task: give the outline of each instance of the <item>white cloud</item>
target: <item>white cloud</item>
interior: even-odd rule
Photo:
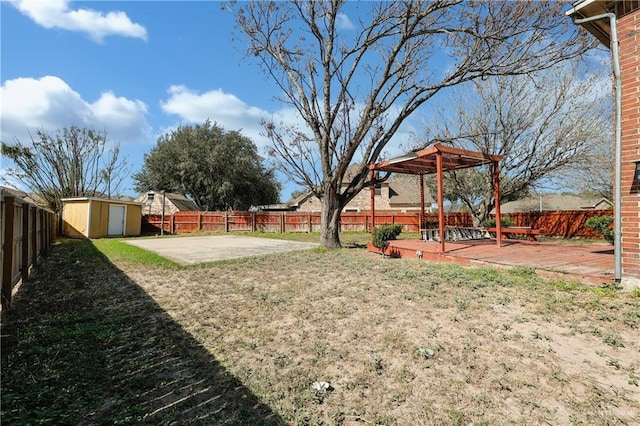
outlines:
[[[144,26],[137,23],[132,22],[125,12],[119,11],[104,13],[89,9],[69,9],[69,0],[13,0],[12,2],[21,13],[29,17],[38,24],[46,28],[59,28],[71,31],[84,32],[97,42],[102,42],[105,37],[113,35],[147,39],[147,32]]]
[[[24,143],[30,140],[29,133],[33,134],[36,129],[43,129],[47,131],[54,131],[59,128],[75,125],[106,131],[110,140],[125,144],[149,139],[150,127],[146,120],[147,107],[142,101],[119,97],[111,92],[105,92],[94,102],[87,102],[63,80],[54,76],[46,76],[39,79],[23,78],[8,80],[0,87],[1,125],[1,133],[0,138],[4,141],[11,142],[16,138]]]
[[[226,130],[240,130],[242,134],[250,138],[261,149],[270,145],[270,141],[263,135],[265,129],[260,124],[261,120],[274,123],[278,126],[295,126],[311,133],[307,125],[301,117],[296,109],[289,105],[272,111],[249,105],[234,94],[226,93],[221,89],[212,90],[201,93],[182,85],[172,85],[168,91],[168,99],[160,103],[162,109],[165,113],[177,115],[183,123],[188,123],[192,124],[201,123],[208,119],[219,124]],[[415,139],[415,127],[407,120],[396,133],[387,147],[388,152],[398,153],[401,145],[409,145],[411,140]],[[352,112],[352,122],[356,122],[364,107],[363,103],[357,103]],[[176,125],[162,129],[162,134],[177,129]],[[399,107],[392,107],[389,112],[393,116],[399,113]],[[354,160],[359,161],[360,156]]]
[[[273,113],[257,107],[249,105],[233,94],[227,93],[220,89],[200,93],[181,85],[174,85],[168,89],[169,98],[161,103],[162,110],[167,113],[179,116],[182,121],[189,123],[201,123],[208,119],[217,123],[227,130],[241,130],[243,134],[250,138],[259,146],[264,146],[269,142],[261,134],[264,130],[260,123],[262,119],[278,122],[284,122],[290,124],[299,122],[298,115],[294,109],[282,109]]]
[[[337,16],[336,22],[336,26],[338,29],[345,30],[354,30],[356,27],[345,13],[340,12]]]

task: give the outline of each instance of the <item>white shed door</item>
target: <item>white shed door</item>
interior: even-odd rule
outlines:
[[[111,205],[109,206],[108,227],[108,235],[111,236],[120,235],[124,235],[125,210],[125,206]]]

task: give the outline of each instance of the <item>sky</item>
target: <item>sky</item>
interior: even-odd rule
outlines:
[[[113,2],[108,1],[74,2],[63,0],[33,1],[0,1],[1,36],[0,139],[9,143],[18,140],[26,144],[36,129],[51,131],[73,125],[106,131],[110,142],[118,143],[133,172],[141,170],[144,156],[155,144],[159,136],[180,126],[201,123],[209,118],[227,130],[239,130],[254,141],[262,154],[268,142],[261,134],[260,119],[264,117],[289,122],[299,120],[293,111],[274,99],[280,92],[257,66],[246,58],[241,43],[232,41],[234,21],[230,13],[221,9],[221,2],[171,2],[159,1]],[[286,201],[296,186],[281,177],[283,188],[281,198]],[[128,179],[121,188],[122,194],[135,195],[132,180]],[[0,169],[4,172],[12,164],[4,157]]]
[[[56,129],[73,125],[106,131],[110,141],[118,144],[133,173],[141,169],[145,153],[150,151],[160,136],[180,126],[201,123],[208,119],[228,130],[239,130],[254,141],[262,155],[269,143],[261,134],[260,119],[265,118],[274,122],[301,123],[300,119],[292,109],[277,100],[279,89],[245,52],[243,43],[233,40],[234,18],[218,1],[136,1],[0,0],[1,81],[0,92],[0,140],[11,143],[18,140],[27,145],[36,128],[55,133]],[[424,128],[424,117],[414,117],[403,124],[387,154],[398,155],[415,140],[415,129]],[[289,200],[292,191],[299,188],[280,174],[282,202]],[[340,24],[344,30],[353,30],[357,16],[340,15]],[[136,195],[130,178],[120,188],[121,194]],[[0,168],[3,178],[12,163],[2,157]]]

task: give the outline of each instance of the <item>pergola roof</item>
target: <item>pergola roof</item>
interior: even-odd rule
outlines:
[[[466,150],[444,145],[438,143],[428,148],[375,164],[369,166],[370,173],[371,213],[372,234],[375,227],[374,173],[378,170],[395,173],[416,174],[420,177],[421,201],[421,217],[424,217],[424,194],[423,175],[436,173],[438,208],[438,230],[440,237],[440,251],[445,253],[445,227],[444,204],[443,172],[480,166],[487,164],[493,164],[493,184],[496,207],[496,217],[500,217],[499,162],[503,157],[475,151]],[[499,219],[496,224],[497,245],[501,246],[502,231]]]
[[[397,173],[412,174],[432,174],[437,172],[437,155],[441,154],[443,171],[447,171],[475,167],[500,161],[503,157],[475,151],[471,151],[440,144],[436,144],[432,146],[422,150],[409,153],[371,166],[372,170],[378,170]]]

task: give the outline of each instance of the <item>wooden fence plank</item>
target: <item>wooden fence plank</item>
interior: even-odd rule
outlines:
[[[30,265],[29,258],[29,249],[28,238],[30,226],[29,227],[30,222],[29,220],[30,210],[28,204],[23,203],[22,208],[22,236],[21,234],[22,242],[21,252],[22,257],[21,268],[21,274],[22,280],[28,279],[29,265]]]
[[[12,293],[15,286],[19,281],[28,279],[30,267],[36,263],[40,255],[48,254],[48,246],[53,242],[56,216],[52,213],[32,205],[21,199],[13,196],[7,195],[3,191],[0,195],[2,207],[1,217],[2,241],[2,269],[1,273],[2,285],[0,291],[2,309],[10,309]]]
[[[29,238],[31,242],[31,254],[30,259],[32,264],[35,264],[38,258],[38,250],[37,227],[37,223],[38,211],[34,205],[32,209],[30,205],[25,205],[25,209],[27,207],[30,212],[31,218],[31,222]]]
[[[11,301],[13,266],[14,227],[15,199],[14,197],[6,196],[4,199],[4,212],[3,216],[4,220],[3,262],[1,296],[1,303],[2,309],[6,309],[10,308]]]

